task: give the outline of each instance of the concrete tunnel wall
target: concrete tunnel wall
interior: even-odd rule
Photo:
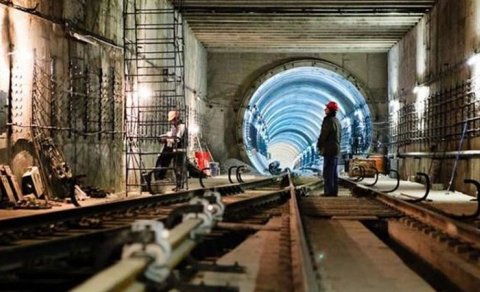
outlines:
[[[6,93],[1,97],[6,99],[11,92],[11,135],[7,137],[5,129],[2,135],[2,163],[11,165],[18,179],[29,167],[36,164],[32,136],[32,96],[35,62],[37,81],[48,83],[48,75],[53,67],[58,84],[57,93],[58,101],[65,102],[69,88],[66,81],[69,73],[70,60],[76,61],[72,66],[78,78],[87,65],[97,72],[100,68],[107,72],[113,72],[120,82],[115,109],[116,122],[115,131],[122,131],[122,103],[121,94],[122,88],[123,58],[120,49],[100,44],[96,46],[69,37],[64,25],[67,20],[77,28],[88,30],[109,40],[115,44],[122,45],[121,8],[121,1],[22,1],[20,8],[0,6],[1,57],[0,66],[1,77],[0,92]],[[96,135],[81,137],[71,132],[58,131],[54,137],[75,175],[87,174],[86,183],[114,191],[121,185],[122,177],[123,146],[121,134],[98,139]],[[59,109],[52,112],[48,104],[53,100],[47,90],[42,89],[38,94],[44,97],[41,108],[59,118],[55,124],[51,121],[45,122],[43,126],[68,127],[64,120],[66,113]],[[36,7],[37,2],[36,15],[21,11],[21,7],[28,8]],[[80,113],[81,109],[76,107],[75,112]],[[56,60],[51,68],[52,59]]]
[[[475,96],[476,103],[474,116],[478,116],[480,112],[478,105],[479,95],[478,87],[479,65],[471,66],[467,64],[468,59],[480,49],[480,1],[475,0],[459,1],[440,0],[428,15],[423,18],[401,41],[390,50],[388,57],[388,94],[390,102],[389,111],[391,116],[395,116],[401,108],[407,105],[413,105],[417,109],[423,109],[422,101],[438,94],[448,100],[450,90],[468,81],[472,81],[472,92]],[[403,178],[407,178],[420,171],[429,173],[435,183],[442,184],[446,188],[449,183],[455,163],[455,158],[434,161],[427,157],[416,159],[411,156],[404,159],[394,160],[392,165],[400,170]],[[446,137],[441,141],[410,141],[401,145],[393,145],[390,152],[429,152],[436,149],[440,158],[445,151],[457,152],[460,142],[460,134],[452,138]],[[474,195],[475,191],[473,186],[463,184],[463,178],[479,179],[480,167],[479,159],[475,157],[459,160],[457,167],[457,175],[453,183],[453,188]],[[459,121],[458,116],[464,108],[459,108],[460,104],[450,105],[449,112],[439,122],[444,126],[453,126],[457,133],[461,133],[462,124],[454,125]],[[466,139],[461,150],[480,150],[480,139],[476,134]],[[423,85],[427,90],[422,90],[416,93],[412,92],[416,85]],[[470,123],[468,128],[473,130],[479,126],[475,123]],[[398,127],[398,123],[393,122],[391,126]]]
[[[59,131],[55,133],[54,139],[71,167],[74,175],[86,174],[85,184],[100,187],[112,192],[120,192],[124,190],[125,159],[123,141],[123,79],[124,69],[122,48],[123,40],[122,0],[104,0],[54,1],[44,0],[42,1],[15,1],[19,9],[0,5],[0,105],[5,105],[10,92],[12,100],[11,109],[11,121],[13,125],[11,135],[7,135],[7,110],[0,114],[0,163],[11,165],[16,176],[20,178],[28,167],[36,164],[31,130],[32,120],[32,100],[34,51],[39,68],[48,72],[51,59],[55,59],[56,79],[62,82],[59,103],[66,103],[68,87],[65,83],[69,73],[69,63],[74,59],[79,73],[88,66],[92,71],[102,69],[106,72],[113,71],[118,82],[115,111],[117,120],[114,135],[83,135]],[[187,105],[198,110],[201,115],[203,105],[199,101],[206,96],[206,51],[187,27],[185,38],[185,77]],[[95,45],[72,37],[65,29],[64,22],[72,23],[75,27],[87,33],[92,33],[113,44],[114,47],[98,41]],[[58,109],[56,127],[68,127],[65,113]],[[168,5],[165,0],[148,1],[148,5]],[[35,7],[38,2],[34,15],[20,9]],[[79,114],[86,112],[79,104],[75,112]],[[78,121],[75,121],[76,130],[82,129]],[[51,100],[51,96],[46,93],[47,105]]]
[[[208,94],[206,114],[209,118],[207,123],[209,134],[206,138],[214,157],[222,163],[228,159],[233,158],[245,160],[241,155],[242,147],[241,136],[236,134],[242,126],[243,114],[243,101],[249,90],[254,87],[257,79],[270,70],[291,61],[311,58],[330,62],[350,73],[363,84],[367,93],[367,102],[373,113],[372,120],[374,124],[373,135],[373,140],[383,141],[387,139],[384,129],[379,127],[378,124],[387,120],[387,54],[379,53],[371,53],[317,54],[287,54],[273,53],[269,54],[255,53],[222,53],[208,52]]]

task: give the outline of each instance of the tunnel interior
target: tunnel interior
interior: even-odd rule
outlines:
[[[269,164],[278,160],[281,169],[289,168],[302,174],[314,173],[323,166],[323,161],[316,151],[316,143],[319,136],[324,115],[325,105],[330,101],[336,101],[339,105],[337,116],[342,125],[341,153],[343,157],[367,152],[371,144],[372,130],[371,114],[364,95],[350,80],[338,73],[326,68],[311,66],[301,66],[282,71],[273,75],[258,86],[249,99],[243,118],[242,134],[246,154],[257,171],[261,173],[268,173]]]

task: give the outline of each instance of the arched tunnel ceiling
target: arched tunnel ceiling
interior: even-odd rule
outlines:
[[[383,1],[360,0],[352,1],[341,0],[331,1],[324,0],[308,1],[282,0],[260,1],[256,0],[185,0],[172,2],[181,3],[184,17],[196,36],[209,51],[262,52],[386,52],[412,28],[434,4],[437,0]]]
[[[371,131],[370,111],[366,103],[365,97],[354,84],[343,76],[333,71],[321,67],[301,66],[279,72],[274,75],[267,73],[268,78],[262,82],[251,96],[247,96],[248,104],[244,112],[243,131],[243,138],[246,154],[256,169],[261,172],[268,168],[269,162],[278,161],[283,168],[287,167],[295,169],[318,166],[320,162],[317,155],[312,159],[311,153],[316,153],[316,142],[318,138],[324,114],[325,105],[330,101],[336,101],[339,105],[337,116],[341,122],[344,130],[342,136],[342,153],[354,153],[352,143],[361,136],[363,150],[369,146],[370,142],[368,137]]]

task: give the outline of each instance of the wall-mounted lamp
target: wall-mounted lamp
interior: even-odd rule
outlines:
[[[428,91],[429,87],[424,85],[416,85],[413,89],[412,93],[413,92],[415,94],[420,94],[424,92]]]
[[[25,60],[31,60],[33,59],[33,55],[31,51],[24,49],[18,49],[20,50],[15,50],[7,53],[8,56],[14,56],[17,58],[19,58]]]
[[[192,124],[190,127],[189,132],[190,130],[190,133],[196,136],[199,133],[199,129],[200,130],[198,125],[196,124]]]
[[[476,64],[480,61],[480,53],[477,52],[477,50],[475,50],[475,54],[470,57],[467,61],[467,64],[470,66],[472,66]]]
[[[145,87],[140,87],[138,91],[138,98],[143,99],[147,99],[151,97],[152,96],[152,92],[149,88]]]

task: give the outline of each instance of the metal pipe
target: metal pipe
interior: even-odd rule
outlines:
[[[170,234],[168,238],[168,241],[172,248],[176,248],[179,244],[182,241],[189,236],[191,231],[192,231],[204,222],[200,219],[191,219],[183,222],[170,231]]]
[[[243,169],[246,167],[242,165],[243,166],[238,166],[236,170],[236,177],[238,182],[240,183],[244,182],[241,176],[242,170]]]
[[[462,134],[458,148],[457,155],[456,153],[454,165],[452,171],[447,190],[448,193],[451,189],[452,184],[455,177],[457,167],[459,158],[460,158],[460,152],[463,146],[465,135],[468,125],[467,121],[466,123],[465,121],[463,129]]]
[[[202,188],[205,188],[205,186],[203,182],[203,175],[204,175],[206,170],[210,170],[210,169],[208,166],[207,168],[203,168],[201,171],[201,174],[199,176],[199,182]],[[207,177],[206,174],[205,177]]]
[[[396,174],[396,178],[397,180],[396,185],[393,189],[389,190],[383,190],[379,192],[387,193],[396,191],[400,185],[400,175],[398,171],[392,169],[388,172],[392,173],[392,172]]]
[[[415,199],[407,199],[406,201],[413,203],[422,202],[420,201],[426,200],[430,191],[431,186],[430,179],[428,175],[428,174],[421,172],[416,172],[417,176],[421,176],[425,178],[426,191],[423,197]]]
[[[376,167],[373,167],[373,168],[375,171],[375,178],[374,182],[369,184],[364,184],[367,186],[371,187],[375,186],[375,185],[378,181],[379,176],[379,172]]]
[[[128,258],[121,261],[93,277],[84,283],[71,290],[77,292],[98,291],[124,291],[134,283],[139,275],[140,275],[151,261],[151,259],[147,257],[136,257],[132,258]]]
[[[359,177],[358,182],[363,181],[365,177],[366,174],[365,167],[364,167],[360,165],[359,167],[360,171],[361,175],[360,173],[360,179]]]
[[[193,240],[188,238],[181,242],[179,246],[173,251],[171,256],[166,264],[167,267],[171,269],[175,268],[183,259],[187,257],[196,245],[196,242]]]
[[[235,168],[238,166],[231,166],[228,170],[228,179],[230,183],[234,183],[231,177],[232,172],[233,168]]]
[[[456,158],[457,156],[462,157],[468,158],[475,157],[480,157],[480,150],[465,150],[463,151],[459,151],[437,152],[405,152],[399,153],[398,152],[397,157],[401,158],[414,157],[425,158],[448,159]]]
[[[72,290],[77,292],[86,291],[123,291],[135,283],[138,277],[147,267],[151,263],[152,259],[146,256],[142,257],[135,257],[123,259],[116,264],[99,273],[92,278],[83,283]],[[196,242],[188,237],[191,231],[198,227],[203,221],[199,219],[190,219],[178,225],[170,231],[170,235],[168,241],[173,248],[172,253],[166,264],[168,268],[173,269],[182,259],[186,257],[195,246]]]
[[[353,179],[353,181],[358,182],[362,181],[364,179],[364,175],[365,175],[363,166],[358,166],[359,174],[359,176],[357,178]],[[353,167],[352,170],[353,172]]]
[[[480,214],[480,182],[475,180],[470,179],[466,179],[465,178],[464,183],[469,184],[474,184],[476,188],[476,196],[477,206],[475,212],[471,214],[464,214],[460,215],[450,214],[446,215],[455,219],[463,220],[478,219],[478,218]]]

